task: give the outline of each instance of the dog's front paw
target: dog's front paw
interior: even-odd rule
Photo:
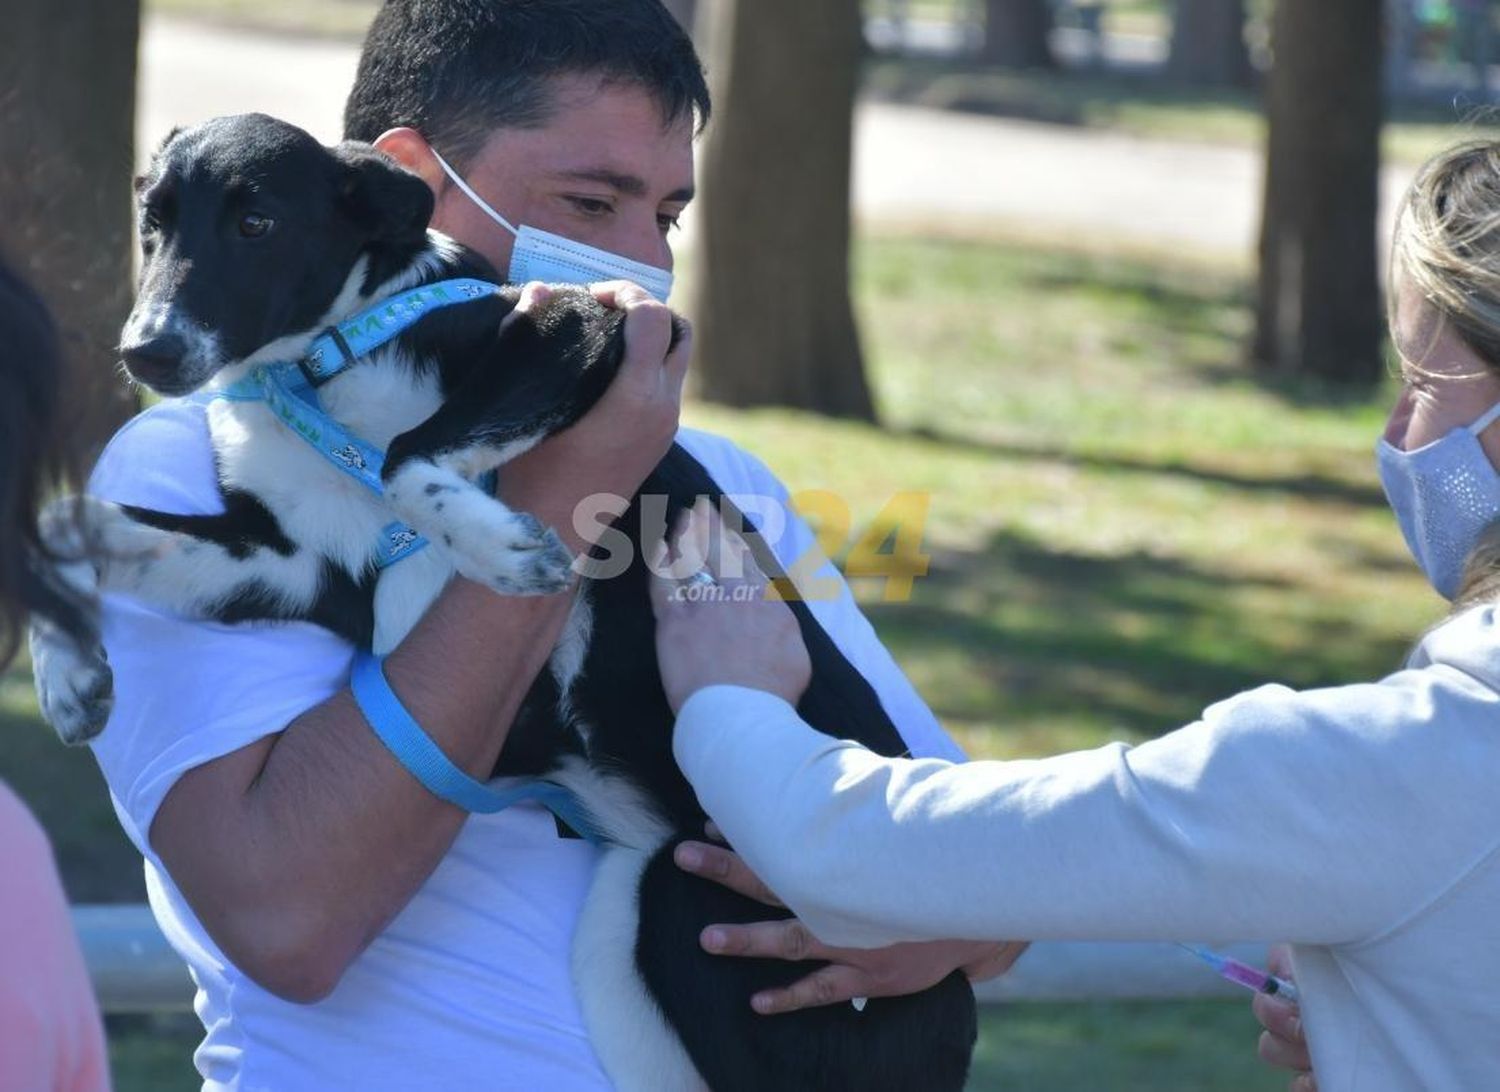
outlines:
[[[101,586],[116,590],[134,590],[129,577],[138,578],[168,552],[174,541],[173,536],[133,518],[118,504],[85,495],[60,498],[47,506],[39,518],[40,537],[59,576],[81,594],[93,596]]]
[[[456,570],[464,577],[504,595],[545,595],[561,591],[571,580],[572,556],[559,536],[531,515],[512,511],[504,503],[451,471],[428,461],[411,459],[389,475],[384,484],[393,512],[448,555]]]
[[[529,596],[553,594],[566,588],[571,579],[572,554],[556,533],[534,517],[524,513],[508,513],[502,526],[490,530],[499,532],[484,536],[477,549],[455,550],[456,567],[463,576],[505,595]]]
[[[42,716],[67,744],[81,744],[97,736],[107,723],[113,707],[113,674],[102,646],[82,647],[68,634],[44,620],[37,620],[30,626],[29,639],[35,685]]]
[[[38,516],[38,532],[40,541],[48,554],[55,558],[75,562],[86,560],[93,551],[93,528],[110,508],[107,504],[87,495],[70,495],[57,498],[46,505]]]

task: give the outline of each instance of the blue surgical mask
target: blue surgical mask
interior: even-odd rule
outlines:
[[[1500,403],[1471,424],[1457,429],[1414,451],[1401,451],[1382,438],[1377,445],[1377,462],[1382,484],[1413,557],[1434,588],[1448,600],[1458,594],[1466,560],[1486,527],[1500,517],[1500,477],[1477,440],[1480,433],[1500,416]]]
[[[637,284],[658,300],[666,303],[675,280],[671,272],[525,225],[517,228],[492,207],[455,172],[435,149],[433,154],[442,169],[460,190],[493,220],[515,236],[508,274],[509,282],[519,284],[534,281],[549,283],[584,284],[614,280],[626,280]]]

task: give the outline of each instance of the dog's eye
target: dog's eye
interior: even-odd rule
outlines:
[[[151,234],[160,230],[161,224],[159,211],[153,207],[148,207],[143,210],[140,223],[141,235]]]
[[[257,238],[265,235],[274,225],[274,220],[254,212],[243,217],[239,223],[239,233],[245,238]]]

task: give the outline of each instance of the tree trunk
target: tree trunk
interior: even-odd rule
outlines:
[[[1269,132],[1265,197],[1261,236],[1258,319],[1253,355],[1260,368],[1279,373],[1303,373],[1342,383],[1375,384],[1384,373],[1377,226],[1382,100],[1382,0],[1279,0],[1273,19],[1272,44],[1275,58],[1268,85]]]
[[[862,44],[859,3],[851,0],[721,0],[705,9],[704,35],[717,105],[704,152],[693,297],[697,336],[695,367],[702,397],[735,406],[776,404],[871,421],[875,419],[849,294],[850,196],[853,103]]]
[[[1177,83],[1199,86],[1243,86],[1251,81],[1252,69],[1244,34],[1246,19],[1245,0],[1177,0],[1170,55],[1168,62],[1168,76]]]
[[[76,465],[87,467],[110,434],[137,408],[134,398],[116,373],[118,336],[132,299],[134,122],[139,0],[7,0],[0,50],[0,186],[0,247],[45,296],[57,319],[70,372],[65,388],[69,401],[67,448]]]
[[[1055,68],[1056,60],[1050,46],[1049,35],[1053,27],[1053,14],[1048,0],[985,0],[985,26],[981,58],[988,63],[1011,68]]]
[[[698,0],[664,0],[664,5],[674,16],[690,36],[694,34]]]

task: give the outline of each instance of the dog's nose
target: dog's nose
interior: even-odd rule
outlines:
[[[121,346],[122,358],[128,371],[137,380],[149,386],[155,386],[170,379],[180,369],[187,352],[186,340],[175,334],[162,333],[140,342]]]

